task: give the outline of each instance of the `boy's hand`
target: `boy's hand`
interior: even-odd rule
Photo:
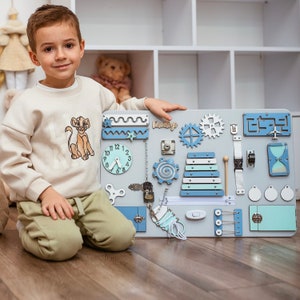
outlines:
[[[51,187],[49,187],[43,191],[39,197],[41,201],[42,211],[44,215],[49,216],[54,220],[57,220],[58,218],[65,219],[67,218],[70,219],[73,217],[74,213],[72,206],[69,203],[64,197],[57,192]]]
[[[173,104],[166,101],[154,98],[146,98],[144,102],[146,107],[155,115],[168,121],[171,121],[172,117],[167,113],[176,110],[184,110],[188,109],[184,106],[177,104]]]

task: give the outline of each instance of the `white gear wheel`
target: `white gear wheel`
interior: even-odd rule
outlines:
[[[223,133],[224,129],[224,123],[222,119],[217,115],[213,114],[208,114],[204,116],[200,123],[200,126],[204,135],[204,136],[208,136],[209,138],[213,138],[218,137]]]

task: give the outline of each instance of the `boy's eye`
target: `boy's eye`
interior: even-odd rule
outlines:
[[[69,49],[73,48],[74,44],[73,46],[73,43],[67,43],[65,47]]]
[[[44,48],[44,51],[47,52],[51,52],[53,48],[49,46],[49,47]]]

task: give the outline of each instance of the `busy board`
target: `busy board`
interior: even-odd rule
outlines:
[[[296,210],[292,124],[292,117],[288,110],[253,110],[225,109],[223,110],[196,110],[176,111],[171,113],[172,120],[168,122],[157,118],[148,111],[110,111],[103,114],[103,125],[101,135],[101,184],[106,191],[112,204],[134,223],[138,237],[171,237],[184,240],[189,237],[239,237],[292,236],[296,231]]]

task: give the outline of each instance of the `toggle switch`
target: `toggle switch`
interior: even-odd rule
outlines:
[[[186,215],[185,215],[187,219],[192,220],[201,220],[205,218],[206,216],[206,211],[202,210],[190,210],[186,212]]]

